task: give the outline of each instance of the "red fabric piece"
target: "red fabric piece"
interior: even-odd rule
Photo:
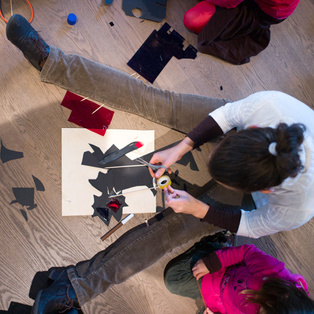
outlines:
[[[216,10],[214,5],[204,0],[200,2],[186,12],[184,16],[184,25],[190,30],[198,34],[201,32],[201,31],[206,25],[214,14]]]
[[[103,107],[98,110],[93,114],[94,111],[99,108],[99,105],[89,100],[80,101],[84,98],[68,91],[67,91],[61,104],[63,106],[71,110],[72,110],[68,121],[76,124],[79,126],[86,128],[100,135],[104,136],[104,135],[110,124],[113,117],[114,112],[110,110]]]

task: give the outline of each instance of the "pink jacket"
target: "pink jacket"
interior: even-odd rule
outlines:
[[[258,249],[253,245],[243,245],[238,247],[230,247],[219,250],[212,254],[213,259],[218,258],[221,264],[221,270],[205,275],[202,280],[202,292],[206,305],[214,312],[238,314],[241,313],[247,313],[249,314],[258,312],[259,306],[252,304],[245,306],[245,296],[239,293],[246,289],[260,290],[264,277],[275,277],[284,279],[295,283],[298,288],[302,287],[308,292],[306,281],[301,275],[293,274],[285,267],[284,263]]]
[[[255,0],[260,9],[270,16],[277,19],[282,19],[286,18],[292,14],[296,8],[300,0]],[[244,0],[205,0],[208,2],[215,5],[229,9],[234,8],[240,4]]]

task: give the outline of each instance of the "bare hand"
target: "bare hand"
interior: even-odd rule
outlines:
[[[184,154],[193,149],[194,142],[190,139],[187,136],[186,138],[176,145],[168,149],[155,153],[152,157],[150,161],[151,164],[158,165],[162,165],[166,167],[168,172],[168,173],[172,173],[170,167],[176,162],[181,159]],[[155,173],[149,168],[150,173],[152,177],[156,177],[157,179],[164,174],[165,170],[165,169],[161,168]]]
[[[210,206],[198,200],[189,194],[185,191],[178,190],[174,189],[170,186],[166,187],[168,188],[164,188],[164,191],[166,200],[165,204],[173,209],[175,213],[179,213],[190,214],[198,218],[204,218]]]
[[[209,273],[209,271],[204,263],[202,259],[201,259],[197,261],[197,262],[192,269],[193,275],[196,279],[197,280],[198,280],[205,275]]]

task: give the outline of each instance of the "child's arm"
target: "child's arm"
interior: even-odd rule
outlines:
[[[232,247],[224,248],[212,253],[207,257],[202,259],[207,268],[211,273],[227,267],[241,263],[245,264],[249,268],[252,273],[261,272],[265,273],[269,272],[269,275],[280,272],[285,269],[284,263],[269,255],[263,252],[253,245],[247,245],[247,244],[237,247]]]

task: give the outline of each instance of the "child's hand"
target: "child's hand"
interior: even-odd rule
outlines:
[[[209,271],[205,265],[202,259],[201,259],[197,261],[197,262],[192,269],[193,275],[196,279],[197,280],[198,280],[205,275],[209,273]]]
[[[204,314],[214,314],[214,312],[213,312],[208,308],[207,307],[203,313]]]

